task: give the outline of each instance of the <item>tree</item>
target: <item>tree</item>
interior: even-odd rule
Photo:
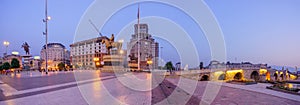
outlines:
[[[2,69],[7,70],[6,72],[6,76],[7,75],[9,71],[8,71],[10,67],[10,64],[7,62],[6,62],[2,65]]]
[[[0,65],[0,71],[4,70],[2,65]]]
[[[165,64],[165,68],[168,70],[170,70],[174,69],[174,67],[171,61],[170,61]]]
[[[65,64],[62,62],[58,64],[59,71],[60,70],[65,70]]]
[[[19,68],[20,68],[20,64],[18,59],[14,58],[13,58],[11,62],[11,67],[12,69]]]
[[[10,64],[7,62],[5,62],[2,66],[4,70],[8,70],[10,68]]]
[[[199,66],[201,71],[203,68],[203,62],[202,63],[201,61]]]

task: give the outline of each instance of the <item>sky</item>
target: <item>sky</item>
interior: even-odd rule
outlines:
[[[261,1],[247,0],[205,0],[205,2],[211,10],[215,16],[223,33],[225,41],[227,56],[227,60],[233,62],[243,62],[248,61],[254,63],[266,63],[270,65],[295,66],[300,66],[300,29],[299,31],[300,23],[300,0],[265,0]],[[182,52],[186,55],[190,54],[189,50],[178,51],[174,43],[179,43],[185,45],[184,41],[171,42],[166,38],[158,38],[163,35],[171,37],[178,37],[177,33],[184,32],[189,36],[195,47],[198,54],[198,58],[193,58],[203,62],[207,66],[211,58],[211,54],[209,44],[202,30],[197,25],[190,16],[179,9],[169,5],[152,2],[142,2],[140,5],[140,13],[143,23],[149,23],[149,33],[157,37],[156,40],[163,46],[162,57],[165,61],[179,62],[183,59],[178,53]],[[42,21],[44,17],[44,0],[0,0],[0,40],[1,44],[0,49],[1,56],[5,51],[4,41],[10,41],[8,52],[15,51],[25,54],[21,47],[22,43],[26,42],[31,46],[31,55],[40,55],[40,51],[45,43],[45,37],[42,33],[46,27]],[[48,13],[52,18],[49,22],[49,42],[58,42],[64,44],[69,50],[69,46],[73,41],[78,25],[82,17],[92,4],[94,0],[48,0]],[[122,36],[131,36],[133,29],[132,23],[136,22],[137,12],[137,4],[129,5],[114,13],[108,21],[103,25],[102,29],[99,29],[102,33],[108,36],[113,33]],[[90,29],[85,38],[97,37],[97,32],[90,26],[85,26]],[[154,22],[155,19],[161,20],[170,21],[168,25]],[[178,25],[182,30],[176,30],[168,28],[169,25]],[[192,62],[191,67],[198,65],[200,62]],[[155,18],[148,20],[146,18],[154,15]],[[101,16],[101,12],[106,10],[100,10],[97,16]],[[108,8],[110,5],[102,5]],[[94,23],[98,26],[100,24]]]

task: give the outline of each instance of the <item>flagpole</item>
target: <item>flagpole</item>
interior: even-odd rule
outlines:
[[[140,32],[140,20],[139,22],[140,16],[140,12],[139,14],[140,10],[140,6],[138,3],[138,17],[137,15],[138,19],[138,27],[137,31],[138,31],[137,35],[138,39],[137,44],[138,42],[138,70],[140,70],[140,42],[139,44],[140,38],[140,34],[139,36]]]

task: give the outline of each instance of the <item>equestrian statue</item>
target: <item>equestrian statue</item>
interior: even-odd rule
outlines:
[[[23,42],[22,48],[24,48],[24,50],[26,53],[26,55],[29,55],[30,54],[29,49],[30,46],[29,46],[27,42],[25,42],[24,44]]]
[[[114,42],[114,33],[113,35],[112,33],[111,38],[109,38],[105,36],[103,37],[105,38],[103,38],[101,43],[106,45],[106,47],[108,54],[110,54],[110,50],[113,48],[117,48],[118,51],[121,50],[122,46],[122,43],[120,42]]]

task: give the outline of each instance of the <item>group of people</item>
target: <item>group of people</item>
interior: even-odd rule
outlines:
[[[20,73],[20,70],[14,70],[14,71],[7,69],[9,70],[3,70],[2,69],[1,74],[5,75],[3,74],[8,75],[10,73],[14,72],[16,75],[16,73]]]

